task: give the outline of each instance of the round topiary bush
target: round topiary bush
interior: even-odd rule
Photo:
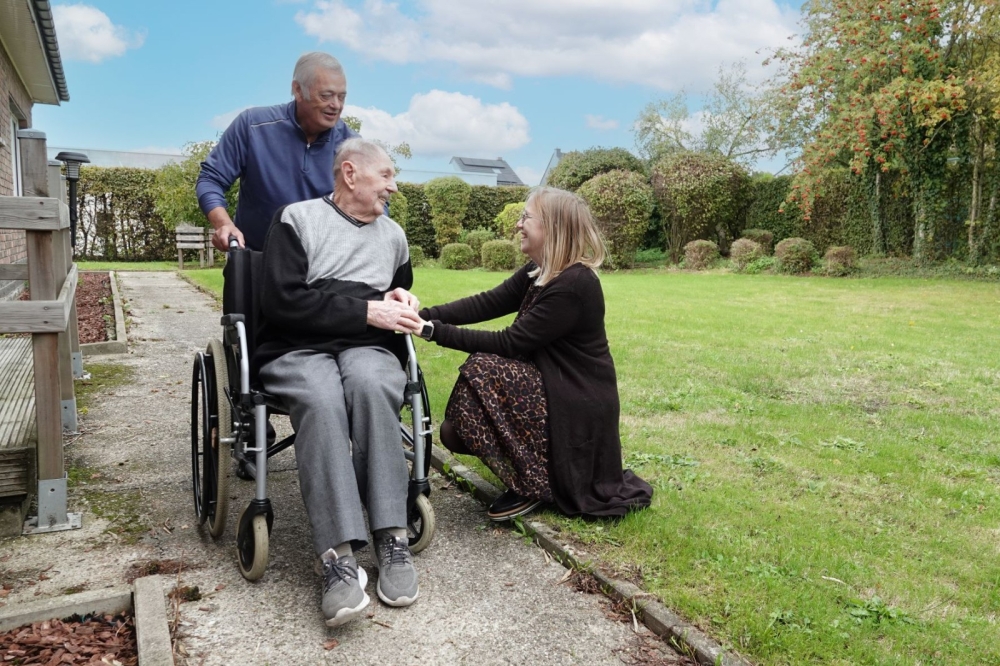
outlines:
[[[468,244],[462,243],[451,243],[444,246],[441,251],[440,258],[441,264],[444,268],[458,270],[466,270],[475,266],[475,255],[472,249]]]
[[[500,234],[500,238],[509,240],[513,238],[516,232],[516,225],[523,213],[525,205],[524,202],[506,204],[504,208],[495,218],[494,222],[496,228]]]
[[[720,155],[706,153],[679,152],[668,154],[653,167],[652,182],[672,260],[677,262],[685,245],[692,240],[717,237],[721,240],[734,238],[739,225],[750,180],[744,168]]]
[[[465,236],[464,242],[471,247],[478,263],[479,258],[481,255],[483,244],[496,238],[492,231],[485,229],[476,229],[468,232]]]
[[[711,266],[719,257],[719,249],[717,244],[711,241],[705,240],[695,240],[686,244],[684,248],[684,255],[685,267],[692,270],[703,270]]]
[[[414,245],[409,245],[409,251],[410,261],[412,266],[415,267],[422,265],[426,260],[426,256],[422,247]]]
[[[775,267],[779,272],[793,274],[805,273],[811,270],[816,254],[813,244],[808,240],[801,238],[787,238],[777,244],[774,255],[776,259]]]
[[[456,176],[449,176],[431,180],[424,184],[424,193],[430,206],[432,223],[435,229],[437,244],[441,246],[456,242],[462,230],[462,224],[471,196],[471,186]]]
[[[761,245],[763,253],[768,255],[772,253],[773,248],[774,234],[770,231],[763,229],[756,229],[752,228],[743,230],[742,234],[742,238],[749,239]]]
[[[402,227],[404,231],[407,229],[408,213],[408,201],[405,195],[400,192],[397,192],[391,195],[389,203],[389,217]]]
[[[584,151],[574,151],[564,154],[558,164],[550,173],[546,185],[571,191],[576,191],[583,184],[597,175],[617,170],[646,173],[646,166],[640,159],[623,148],[594,148]]]
[[[749,263],[761,257],[766,255],[763,247],[760,243],[745,237],[735,240],[730,249],[730,258],[735,269],[742,272]]]
[[[578,194],[586,201],[606,243],[612,266],[620,269],[633,267],[638,250],[648,228],[654,205],[653,193],[644,175],[632,171],[614,170],[594,177],[579,187]]]
[[[482,245],[481,256],[481,264],[483,268],[492,271],[505,271],[514,269],[519,263],[519,259],[520,251],[513,241],[507,240],[489,240]]]
[[[831,246],[827,250],[824,256],[824,263],[825,271],[828,275],[835,276],[843,276],[849,274],[856,268],[857,254],[853,247],[849,246]]]

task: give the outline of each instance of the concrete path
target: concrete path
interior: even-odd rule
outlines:
[[[180,605],[181,663],[230,665],[363,664],[593,664],[681,663],[643,628],[609,618],[604,597],[580,593],[561,581],[567,571],[508,529],[496,529],[487,522],[481,505],[434,474],[432,500],[439,526],[431,546],[415,558],[421,586],[419,602],[406,610],[382,606],[370,586],[369,616],[338,629],[326,629],[319,607],[321,591],[291,449],[272,460],[268,486],[275,511],[269,568],[262,580],[252,585],[241,578],[235,561],[235,521],[252,495],[252,484],[230,477],[230,507],[226,533],[216,542],[194,520],[191,496],[189,422],[191,363],[194,353],[220,334],[217,304],[172,273],[119,273],[131,319],[129,355],[88,358],[88,363],[120,363],[132,369],[135,381],[105,391],[81,418],[81,434],[67,445],[67,459],[78,482],[71,492],[71,510],[84,510],[84,530],[0,541],[0,576],[14,586],[0,602],[11,604],[78,588],[97,589],[121,584],[131,565],[151,560],[182,560],[193,568],[163,582],[165,587],[196,584],[207,597]],[[361,563],[374,573],[370,547],[359,555]],[[133,539],[119,537],[123,527],[138,526]],[[288,420],[276,419],[280,436]],[[104,520],[93,515],[99,504]]]

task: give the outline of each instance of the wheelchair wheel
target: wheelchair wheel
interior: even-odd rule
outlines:
[[[211,442],[213,435],[213,423],[216,419],[216,406],[213,400],[213,383],[214,366],[206,363],[205,353],[198,353],[194,360],[192,376],[191,411],[191,444],[193,489],[195,512],[200,525],[208,519],[214,500],[217,475],[214,466],[214,458],[211,452]]]
[[[436,525],[434,510],[428,498],[422,494],[417,497],[407,522],[407,531],[409,539],[409,545],[411,552],[418,553],[427,547],[432,540]]]
[[[214,493],[214,508],[209,511],[208,521],[209,531],[212,537],[217,538],[223,534],[226,523],[228,507],[228,470],[231,446],[220,441],[232,437],[232,420],[230,406],[226,393],[229,386],[229,377],[224,348],[221,341],[214,339],[209,342],[207,354],[211,356],[215,374],[214,399],[216,406],[216,423],[212,431],[211,446],[211,454],[216,473],[216,483]]]
[[[255,515],[245,534],[243,530],[243,513],[239,521],[240,529],[237,538],[237,552],[240,572],[243,577],[250,581],[259,580],[263,575],[267,567],[269,554],[269,534],[266,515]]]

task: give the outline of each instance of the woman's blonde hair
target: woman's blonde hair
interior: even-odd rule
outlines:
[[[532,204],[544,231],[543,255],[540,266],[529,273],[539,286],[545,285],[574,263],[581,263],[592,269],[597,269],[603,262],[606,252],[605,245],[587,204],[580,196],[570,192],[550,187],[538,187],[531,190],[527,202]]]

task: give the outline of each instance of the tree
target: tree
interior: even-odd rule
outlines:
[[[801,48],[776,50],[775,57],[782,67],[775,81],[775,100],[779,115],[778,136],[790,140],[804,139],[790,198],[800,204],[807,219],[817,196],[821,194],[825,169],[846,164],[853,173],[867,178],[868,185],[875,252],[885,251],[885,237],[880,218],[881,174],[897,170],[905,176],[913,204],[915,258],[927,257],[934,234],[934,224],[943,199],[940,192],[946,166],[948,143],[943,129],[966,104],[961,83],[942,66],[941,40],[947,29],[938,5],[932,0],[813,0],[806,6],[804,22],[806,33]]]
[[[714,153],[749,166],[760,154],[770,150],[766,129],[769,110],[763,92],[748,82],[746,62],[738,61],[727,68],[721,66],[703,110],[693,119],[688,110],[686,94],[682,91],[666,99],[648,104],[638,116],[634,125],[637,149],[641,155],[654,162],[668,153],[679,151]]]
[[[408,159],[412,158],[412,152],[410,147],[407,142],[402,142],[394,146],[382,140],[374,140],[374,142],[383,148],[389,156],[393,163],[397,175],[400,173],[401,169],[398,164],[399,159]],[[361,133],[362,124],[362,120],[353,116],[341,116],[346,125],[356,132]]]
[[[631,268],[634,264],[636,253],[648,228],[654,205],[653,191],[644,175],[630,171],[617,170],[600,174],[580,186],[578,193],[587,203],[607,243],[611,264],[618,269]]]
[[[645,173],[646,167],[641,160],[624,148],[607,148],[597,147],[582,151],[573,151],[565,154],[549,176],[547,184],[554,187],[575,192],[581,185],[597,175],[616,170],[622,170]]]
[[[215,141],[190,142],[184,146],[185,159],[178,163],[165,165],[156,171],[153,192],[156,209],[168,228],[174,228],[181,224],[190,224],[198,226],[207,226],[207,221],[199,206],[195,188],[201,164],[215,145]],[[231,218],[234,214],[239,190],[239,180],[226,192],[227,208]]]
[[[424,186],[424,192],[430,206],[432,222],[435,228],[437,244],[442,247],[457,242],[462,229],[462,224],[471,196],[471,186],[456,176],[449,176],[430,180]]]

